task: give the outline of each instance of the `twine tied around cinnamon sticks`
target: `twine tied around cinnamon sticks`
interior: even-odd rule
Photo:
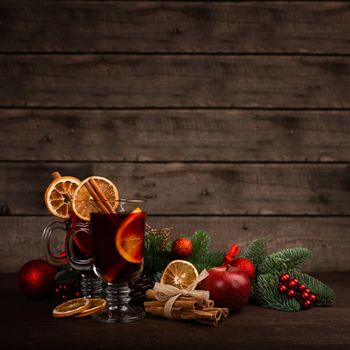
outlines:
[[[194,290],[199,282],[206,278],[209,274],[205,268],[194,282],[188,287],[184,289],[181,289],[171,285],[162,284],[156,282],[154,288],[153,288],[156,292],[156,300],[161,301],[166,301],[164,308],[164,316],[169,319],[173,319],[172,318],[171,310],[175,301],[181,296],[188,296],[205,300],[209,300],[209,292],[201,290]]]
[[[146,312],[156,316],[164,317],[175,320],[194,320],[210,326],[217,326],[219,321],[221,321],[227,317],[230,311],[226,308],[214,307],[214,302],[209,299],[209,292],[201,290],[194,290],[199,282],[208,276],[208,272],[204,270],[191,285],[185,289],[181,289],[173,286],[159,283],[155,283],[154,289],[147,290],[145,297],[150,301],[145,301],[144,305]]]

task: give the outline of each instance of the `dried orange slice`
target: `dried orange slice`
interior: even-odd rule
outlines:
[[[195,280],[198,276],[198,272],[195,266],[189,262],[184,260],[174,260],[169,263],[165,269],[161,278],[161,283],[166,284],[172,285],[180,289],[184,289],[191,285]]]
[[[46,190],[44,198],[46,206],[50,213],[57,217],[64,219],[69,219],[69,213],[72,209],[72,203],[71,201],[73,197],[75,192],[80,184],[80,180],[74,177],[68,176],[63,176],[52,181]]]
[[[88,308],[83,311],[73,315],[73,317],[78,318],[84,317],[98,312],[102,311],[106,308],[107,304],[106,300],[101,298],[90,298],[90,304]]]
[[[93,176],[88,178],[81,182],[75,193],[73,197],[72,203],[72,207],[76,215],[81,219],[85,221],[90,221],[90,214],[101,211],[96,203],[85,186],[85,185],[91,178],[95,180],[96,183],[99,187],[113,208],[116,209],[118,205],[118,201],[119,197],[118,191],[115,185],[109,180],[103,177]]]
[[[56,318],[71,316],[78,313],[82,312],[90,307],[90,299],[82,298],[77,298],[75,299],[69,300],[57,306],[52,312],[52,316]]]
[[[118,251],[123,258],[129,262],[134,263],[138,263],[142,262],[143,258],[144,232],[145,218],[145,214],[139,209],[135,209],[134,212],[130,213],[126,219],[122,222],[118,229],[116,236],[116,246]]]

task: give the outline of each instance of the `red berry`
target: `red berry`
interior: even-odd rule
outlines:
[[[300,284],[298,287],[298,291],[300,292],[304,292],[306,290],[306,286],[304,284]]]
[[[185,237],[182,237],[175,240],[172,245],[172,254],[177,257],[182,258],[188,258],[192,253],[192,249],[193,249],[191,240]]]
[[[313,305],[317,300],[317,298],[315,294],[310,294],[309,299],[309,300]]]
[[[61,289],[59,287],[55,287],[57,288],[54,288],[54,292],[56,295],[60,295],[61,293]]]
[[[296,285],[299,285],[299,280],[295,278],[291,281],[294,281]]]
[[[310,293],[304,292],[299,296],[299,297],[301,301],[306,302],[304,301],[308,300],[310,295],[308,294]]]
[[[287,293],[287,298],[290,299],[296,296],[294,295],[296,294],[294,290],[288,290]]]
[[[288,274],[285,274],[281,275],[279,280],[280,280],[281,283],[285,283],[289,281],[290,279],[290,275]]]
[[[63,301],[67,301],[69,298],[69,296],[65,294],[61,295],[62,302]]]
[[[305,291],[305,292],[310,294],[311,293],[310,289],[306,288]]]
[[[306,300],[302,305],[303,309],[310,309],[312,305],[310,301],[308,300]]]
[[[289,281],[287,285],[289,287],[287,288],[294,289],[296,286],[296,284],[294,280],[290,280],[292,281]]]
[[[74,295],[76,298],[80,298],[82,295],[81,291],[76,291],[74,294]]]
[[[68,292],[70,289],[70,288],[69,284],[65,283],[64,285],[63,283],[62,289],[64,292]]]
[[[287,287],[284,285],[279,285],[278,288],[279,293],[281,294],[285,294],[287,291]]]
[[[62,290],[63,290],[64,284],[61,283],[61,285],[60,283],[58,287]]]

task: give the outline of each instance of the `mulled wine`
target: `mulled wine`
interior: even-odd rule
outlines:
[[[100,278],[109,283],[124,282],[128,282],[137,278],[141,275],[143,264],[145,213],[139,209],[129,213],[115,213],[111,214],[101,213],[91,213],[92,247],[94,262],[94,271]]]

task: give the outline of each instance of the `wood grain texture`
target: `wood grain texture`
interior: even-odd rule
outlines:
[[[321,162],[348,161],[350,157],[350,112],[344,111],[252,111],[242,110],[238,111],[228,110],[135,110],[131,111],[91,110],[41,110],[5,109],[0,111],[0,134],[1,144],[0,161],[78,161],[82,160],[96,161],[229,161],[253,162],[258,161],[317,161]]]
[[[332,57],[276,56],[238,56],[144,55],[2,55],[0,57],[0,106],[5,107],[119,107],[182,107],[285,108],[350,108],[350,57]]]
[[[27,1],[24,5],[14,1],[2,0],[0,7],[0,35],[2,39],[0,48],[2,52],[159,52],[179,52],[242,53],[350,53],[349,37],[350,25],[348,18],[350,14],[349,3],[332,1],[320,2],[294,2],[290,1],[272,2],[213,3],[199,2],[162,2],[142,1],[104,2],[102,7],[99,2],[78,1],[50,2]]]
[[[148,210],[150,214],[185,215],[261,215],[350,215],[350,189],[349,191],[350,165],[334,164],[223,164],[218,163],[208,164],[167,163],[163,164],[153,163],[129,163],[125,164],[115,163],[0,163],[0,201],[3,212],[19,215],[48,215],[43,200],[43,194],[50,181],[49,174],[56,169],[63,175],[72,175],[82,179],[91,175],[100,175],[109,178],[116,183],[122,197],[131,198],[139,197],[148,199]]]
[[[212,236],[211,250],[228,251],[232,243],[236,241],[243,249],[252,240],[258,238],[265,239],[269,253],[287,247],[303,246],[313,251],[314,257],[303,266],[305,271],[350,271],[350,258],[348,252],[350,241],[350,218],[304,218],[268,217],[196,217],[191,216],[186,218],[180,217],[149,217],[149,223],[154,227],[173,227],[172,238],[185,235],[190,236],[195,230],[204,229]],[[55,218],[51,217],[0,217],[0,272],[16,272],[24,262],[34,258],[43,257],[43,252],[41,242],[41,233],[45,226]],[[55,247],[59,250],[63,245],[64,235],[60,238],[58,233],[55,237]]]

